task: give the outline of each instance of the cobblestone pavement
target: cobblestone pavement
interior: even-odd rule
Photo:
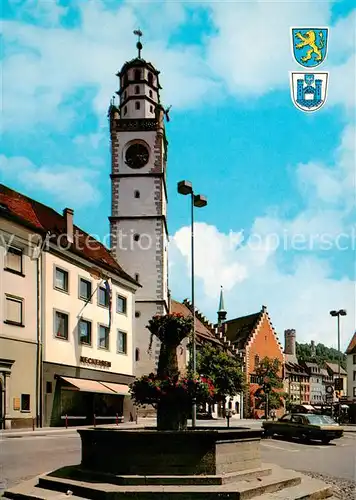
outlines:
[[[339,499],[346,500],[355,500],[356,496],[356,481],[352,481],[344,479],[337,478],[329,475],[323,474],[314,473],[309,471],[299,471],[309,476],[323,481],[328,484],[332,485],[334,488],[334,497]]]

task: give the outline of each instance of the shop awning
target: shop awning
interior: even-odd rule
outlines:
[[[104,382],[86,379],[81,379],[69,377],[61,376],[60,378],[73,386],[78,390],[84,392],[91,392],[109,394],[124,395],[128,395],[130,394],[128,386],[124,384],[120,384],[108,382]]]
[[[108,382],[101,382],[101,384],[102,384],[110,389],[120,395],[130,395],[129,388],[128,386],[124,384],[120,384]]]
[[[101,393],[112,394],[115,392],[101,383],[102,382],[86,379],[80,379],[68,377],[61,377],[61,379],[77,388],[77,390],[85,392],[90,392]]]

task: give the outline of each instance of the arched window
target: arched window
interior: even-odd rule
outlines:
[[[134,72],[134,80],[137,81],[141,79],[141,71],[137,69]]]
[[[136,190],[134,192],[134,196],[136,199],[140,198],[140,191]]]
[[[149,97],[153,98],[151,97],[153,97],[153,93],[152,90],[149,90]]]
[[[140,109],[140,103],[141,102],[137,101],[135,103],[135,109],[138,110]]]
[[[148,83],[151,85],[153,85],[153,76],[151,72],[148,72]]]
[[[140,360],[140,352],[139,348],[136,348],[135,351],[135,360],[136,362]]]
[[[135,87],[135,94],[139,94],[140,92],[140,88],[137,84]]]

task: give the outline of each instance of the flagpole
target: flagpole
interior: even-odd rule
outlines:
[[[80,311],[77,316],[78,320],[81,317],[82,313],[87,305],[91,302],[91,300],[98,289],[103,283],[106,280],[101,280],[101,281],[97,286],[93,292]]]

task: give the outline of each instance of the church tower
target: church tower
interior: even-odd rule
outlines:
[[[146,326],[151,318],[157,314],[166,314],[169,310],[168,273],[168,232],[166,216],[167,204],[166,165],[168,143],[166,139],[164,120],[167,114],[160,102],[160,92],[159,73],[152,64],[141,57],[142,45],[140,39],[142,33],[138,29],[133,33],[138,35],[138,56],[124,64],[122,68],[117,74],[120,83],[118,92],[119,104],[112,100],[109,110],[112,164],[111,180],[112,188],[112,201],[110,222],[111,236],[111,248],[121,266],[143,286],[136,292],[135,319],[135,357],[136,377],[156,370],[160,346],[157,342],[152,345],[152,351],[147,354],[150,338],[150,333]]]

